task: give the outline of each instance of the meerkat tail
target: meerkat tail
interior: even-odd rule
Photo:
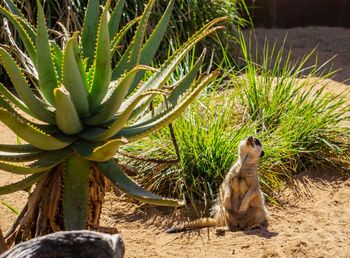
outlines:
[[[166,233],[177,233],[182,232],[193,229],[200,228],[215,226],[216,226],[216,219],[212,218],[203,218],[184,223],[184,225],[183,226],[175,227],[170,228],[166,230]]]

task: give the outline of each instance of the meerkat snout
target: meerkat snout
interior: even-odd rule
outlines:
[[[243,154],[244,153],[254,156],[257,158],[260,158],[264,156],[264,149],[263,151],[262,145],[259,139],[250,135],[249,137],[241,141],[240,145],[239,146],[239,153]]]

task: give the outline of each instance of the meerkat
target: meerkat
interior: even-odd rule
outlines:
[[[245,162],[246,169],[242,170],[239,176],[236,180],[242,180],[243,182],[239,184],[239,191],[240,195],[239,198],[241,201],[240,206],[238,210],[238,226],[243,229],[248,228],[253,228],[267,223],[267,219],[268,213],[264,200],[263,194],[260,188],[258,170],[257,166],[259,158],[255,160],[251,159]],[[253,145],[258,146],[262,149],[259,139],[255,138],[250,140],[250,142],[254,142]],[[259,157],[264,155],[263,149]]]
[[[167,230],[166,233],[175,233],[197,228],[216,226],[218,232],[221,231],[231,230],[236,227],[244,228],[251,227],[262,224],[266,221],[267,212],[258,180],[258,164],[259,160],[264,154],[260,140],[250,135],[247,139],[242,140],[239,146],[238,151],[239,156],[237,162],[231,167],[219,189],[219,194],[216,203],[212,209],[212,218],[202,218],[186,223],[181,227],[174,227]]]

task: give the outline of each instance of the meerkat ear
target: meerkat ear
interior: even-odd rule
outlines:
[[[262,147],[260,140],[258,138],[254,138],[254,141],[255,145]]]
[[[248,137],[246,142],[248,142],[246,143],[254,147],[254,137],[250,135],[249,134],[249,137]]]
[[[260,157],[263,157],[264,155],[264,151],[262,150],[261,154],[260,152]]]
[[[250,135],[247,139],[247,143],[250,143],[253,147],[254,145],[254,137]]]

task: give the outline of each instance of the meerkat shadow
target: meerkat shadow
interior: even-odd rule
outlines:
[[[233,227],[228,230],[226,230],[216,229],[215,234],[216,232],[216,236],[220,237],[222,236],[226,236],[224,235],[228,232],[239,232],[243,230],[238,227]]]
[[[216,230],[216,234],[218,237],[223,236],[228,232],[242,232],[246,235],[255,235],[264,238],[269,239],[278,235],[280,233],[276,232],[273,232],[268,230],[268,223],[266,222],[262,223],[264,224],[260,224],[247,229],[243,229],[239,227],[233,227],[229,230]]]
[[[276,232],[273,232],[268,230],[268,223],[266,222],[262,223],[264,224],[258,225],[255,227],[251,227],[253,228],[243,230],[243,233],[247,235],[255,235],[264,238],[269,239],[273,237],[275,237],[280,233]]]

